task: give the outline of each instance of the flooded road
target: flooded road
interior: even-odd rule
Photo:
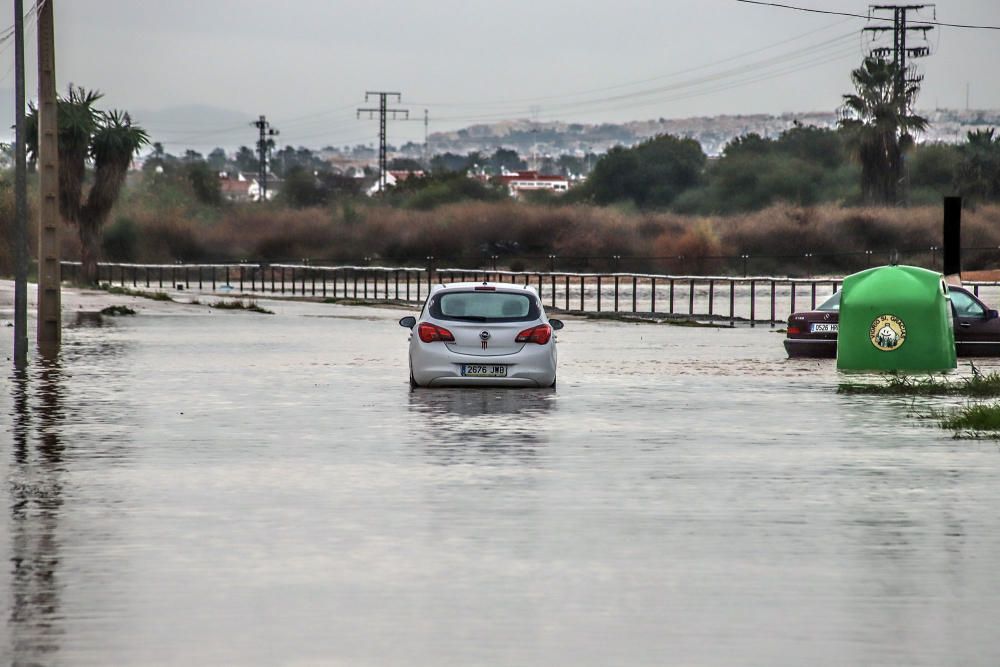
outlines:
[[[7,663],[58,665],[996,665],[1000,659],[1000,450],[995,442],[956,440],[920,414],[934,402],[837,395],[833,361],[786,360],[779,335],[766,328],[698,329],[569,319],[560,335],[559,390],[409,390],[406,368],[406,332],[394,323],[404,311],[261,300],[276,316],[183,306],[66,330],[63,354],[57,362],[34,361],[25,377],[5,373],[0,400],[5,446],[0,462],[7,510],[0,519],[1,658]]]

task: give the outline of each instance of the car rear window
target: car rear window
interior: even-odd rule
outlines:
[[[531,295],[505,292],[475,291],[446,291],[431,299],[430,314],[437,319],[475,321],[525,321],[537,319],[540,314],[536,300]]]
[[[832,295],[820,305],[818,306],[816,310],[821,311],[839,311],[840,305],[840,300],[842,292],[838,291]]]

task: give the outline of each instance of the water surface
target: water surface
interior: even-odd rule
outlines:
[[[6,615],[0,630],[0,657],[13,664],[476,665],[996,665],[1000,657],[995,621],[1000,612],[1000,453],[995,442],[955,440],[922,415],[933,401],[836,395],[833,361],[785,360],[780,336],[767,329],[702,329],[571,320],[560,334],[559,390],[408,390],[402,311],[265,301],[277,316],[213,312],[193,307],[67,329],[62,356],[51,363],[35,358],[27,375],[5,375],[0,398],[7,446],[0,461],[8,511],[0,519],[0,595]]]

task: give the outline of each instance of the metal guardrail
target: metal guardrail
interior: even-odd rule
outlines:
[[[287,264],[162,264],[100,263],[98,268],[99,282],[133,288],[194,289],[264,296],[268,295],[421,304],[434,284],[460,282],[507,282],[534,287],[547,307],[573,312],[634,314],[646,317],[699,317],[734,324],[738,321],[775,326],[797,310],[812,309],[841,287],[842,277],[815,278],[704,276],[627,273],[524,272],[480,269]],[[1000,297],[1000,282],[965,281],[978,297],[984,287]],[[79,275],[80,262],[63,262],[64,276],[71,280]]]

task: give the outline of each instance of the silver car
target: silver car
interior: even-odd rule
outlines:
[[[411,330],[409,345],[410,382],[412,387],[449,386],[485,386],[555,387],[557,359],[555,331],[564,327],[561,321],[547,318],[537,293],[533,287],[491,282],[474,283],[466,282],[438,286],[432,289],[419,316],[402,318],[398,324]]]

